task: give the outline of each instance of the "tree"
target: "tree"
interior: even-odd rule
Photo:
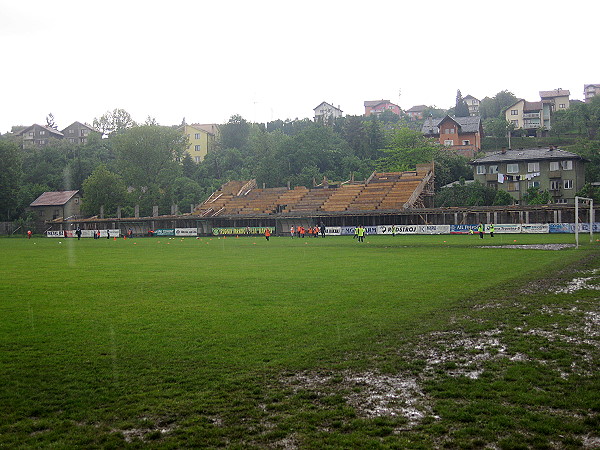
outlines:
[[[219,129],[219,141],[218,145],[221,149],[234,148],[240,150],[244,149],[247,145],[250,132],[250,125],[244,118],[239,115],[233,115],[226,124],[222,125]]]
[[[48,113],[50,114],[46,117],[47,127],[50,128],[57,129],[57,125],[55,124],[55,120],[53,115],[52,113]]]
[[[180,132],[170,127],[144,125],[126,129],[115,135],[111,138],[114,151],[117,158],[115,162],[117,168],[127,184],[135,189],[137,199],[147,198],[165,193],[169,190],[174,179],[180,175],[181,167],[178,162],[181,158],[187,145],[187,137]]]
[[[127,189],[122,177],[108,170],[105,165],[99,165],[93,172],[83,183],[83,196],[81,208],[82,212],[89,215],[94,215],[99,213],[102,206],[104,206],[104,212],[108,215],[115,215],[118,206],[124,206],[127,195]]]
[[[484,185],[477,181],[468,184],[461,180],[461,183],[454,185],[454,186],[442,189],[436,194],[434,199],[436,207],[471,206],[488,206],[493,205],[496,199],[497,191]]]
[[[464,99],[463,98],[460,90],[457,90],[457,94],[456,99],[454,114],[457,117],[466,117],[470,116],[468,107]]]
[[[380,158],[377,162],[377,169],[384,171],[402,171],[414,169],[416,164],[430,162],[435,154],[437,147],[434,139],[426,138],[418,131],[412,130],[408,128],[400,128],[391,136],[391,140],[387,147],[384,151],[387,156]]]
[[[514,125],[506,121],[504,117],[498,118],[488,118],[483,121],[484,132],[486,136],[491,136],[499,138],[506,137],[509,130],[511,131],[514,130]]]
[[[493,98],[487,97],[481,100],[479,107],[480,115],[482,119],[495,118],[504,118],[503,114],[505,109],[517,102],[517,97],[511,92],[507,90],[499,91]]]
[[[551,195],[548,191],[542,190],[538,187],[530,187],[527,191],[527,193],[523,196],[523,200],[529,205],[538,205],[547,204],[551,203],[552,199]]]
[[[5,139],[0,139],[0,161],[2,161],[2,170],[0,170],[0,217],[4,217],[8,220],[15,216],[18,203],[18,194],[21,187],[22,174],[21,165],[21,150],[16,143]]]
[[[108,111],[99,118],[94,118],[93,123],[93,127],[101,131],[103,135],[107,135],[120,132],[133,127],[137,125],[128,112],[123,109],[119,109],[117,108],[112,111]]]

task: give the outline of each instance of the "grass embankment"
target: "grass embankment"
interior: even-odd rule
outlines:
[[[598,375],[587,366],[598,362],[597,335],[570,341],[546,334],[548,330],[569,335],[581,332],[571,322],[597,310],[593,290],[578,294],[580,314],[567,313],[573,302],[572,295],[514,291],[521,283],[543,277],[597,252],[595,244],[562,251],[485,249],[478,245],[574,241],[571,235],[499,235],[481,241],[475,236],[372,236],[360,245],[350,237],[317,239],[264,238],[92,240],[56,239],[0,240],[0,363],[0,446],[122,446],[127,445],[186,446],[427,446],[449,443],[456,445],[583,445],[598,422]]]

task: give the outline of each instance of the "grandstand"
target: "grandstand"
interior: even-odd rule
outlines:
[[[284,187],[258,189],[256,180],[242,181],[229,181],[216,191],[203,203],[197,207],[193,214],[204,218],[219,217],[251,217],[275,215],[308,215],[318,213],[322,215],[332,215],[351,212],[376,212],[427,207],[433,191],[434,169],[432,164],[421,164],[413,171],[386,173],[374,173],[364,182],[349,181],[338,184],[323,184],[309,189],[303,186],[298,186],[292,189]]]

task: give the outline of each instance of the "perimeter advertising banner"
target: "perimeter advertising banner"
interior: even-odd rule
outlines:
[[[450,225],[450,234],[468,234],[475,233],[477,232],[477,225],[469,224],[470,225],[463,224],[459,224],[461,225]]]
[[[354,235],[356,227],[354,226],[343,226],[345,227],[341,227],[341,235]],[[371,235],[378,234],[378,226],[364,226],[367,235]]]
[[[223,235],[263,235],[267,228],[270,230],[271,234],[275,234],[275,227],[212,227],[212,234],[216,236]]]
[[[495,228],[494,233],[497,234],[510,234],[521,233],[521,224],[495,224],[494,227]],[[490,233],[489,225],[485,225],[485,233]]]
[[[522,224],[521,227],[521,232],[524,233],[549,233],[549,224]]]
[[[46,233],[47,237],[58,238],[76,238],[77,236],[74,230],[66,230],[62,231],[47,231]],[[111,237],[120,237],[120,229],[110,229],[108,230],[99,230],[101,238],[107,238],[109,232]],[[93,233],[97,230],[82,230],[81,238],[93,238]]]
[[[451,225],[419,225],[418,228],[418,234],[450,234]]]
[[[330,236],[335,235],[341,235],[341,227],[325,227],[325,234]]]
[[[574,233],[574,224],[564,223],[552,223],[550,224],[549,225],[549,232],[552,233]]]
[[[188,236],[196,236],[198,235],[197,228],[175,228],[175,235],[183,237]]]
[[[156,229],[158,230],[154,230],[154,236],[175,236],[175,229]]]
[[[377,234],[383,234],[387,235],[394,234],[418,234],[418,225],[382,225],[377,227]]]

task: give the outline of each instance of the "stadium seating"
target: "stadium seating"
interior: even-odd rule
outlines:
[[[279,213],[302,213],[322,211],[327,212],[393,210],[409,207],[419,198],[426,184],[433,176],[432,165],[418,165],[416,171],[373,173],[364,183],[350,182],[339,185],[309,189],[300,185],[291,190],[285,187],[257,189],[256,180],[242,181],[231,181],[225,184],[196,209],[194,213],[203,217],[274,214]]]

